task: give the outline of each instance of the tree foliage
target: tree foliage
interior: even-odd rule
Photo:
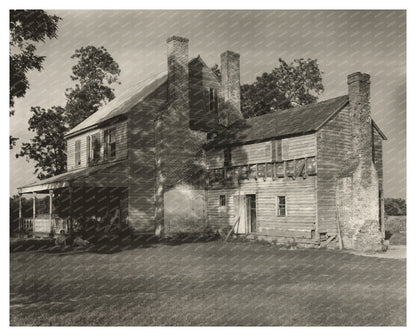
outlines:
[[[35,132],[35,136],[27,143],[23,143],[20,152],[15,157],[24,156],[28,159],[35,161],[35,172],[40,180],[62,173],[66,171],[66,155],[65,142],[63,137],[67,129],[65,119],[66,117],[64,107],[55,106],[46,110],[40,107],[31,107],[32,116],[29,120],[29,130]]]
[[[317,60],[307,59],[295,59],[292,63],[287,63],[283,60],[279,58],[279,65],[269,73],[263,73],[261,76],[257,77],[255,82],[251,84],[245,84],[241,86],[241,108],[243,115],[247,118],[269,113],[299,105],[304,105],[316,102],[319,96],[324,90],[322,82],[322,73],[319,68]]]
[[[46,110],[40,107],[31,107],[32,116],[29,120],[29,130],[36,134],[29,142],[22,144],[20,153],[15,157],[25,157],[35,162],[35,172],[38,178],[42,179],[57,175],[66,171],[66,154],[64,133],[98,110],[98,108],[114,98],[114,91],[109,85],[117,81],[120,70],[118,65],[104,47],[97,48],[93,46],[87,46],[76,50],[72,58],[78,59],[77,65],[73,65],[71,79],[77,81],[75,88],[67,89],[67,100],[65,109],[61,107],[54,107]]]
[[[10,10],[10,21],[9,25],[10,33],[10,39],[9,43],[10,49],[10,69],[9,78],[10,82],[9,97],[9,114],[13,116],[14,112],[13,107],[16,98],[24,97],[30,86],[27,77],[27,73],[32,70],[41,70],[43,61],[45,60],[45,56],[40,56],[36,54],[36,47],[34,43],[39,42],[44,42],[47,38],[51,39],[57,37],[57,25],[61,18],[54,15],[48,15],[44,10]],[[11,150],[15,146],[17,138],[10,135],[10,140],[9,145]]]
[[[99,109],[99,107],[106,104],[114,98],[114,89],[109,86],[117,81],[120,70],[117,63],[104,47],[97,48],[94,46],[87,46],[76,50],[72,57],[78,60],[77,64],[73,66],[71,79],[78,82],[74,88],[67,89],[66,95],[67,99],[66,108],[69,127],[72,128],[84,120]]]
[[[44,42],[47,38],[51,39],[57,37],[57,25],[61,18],[54,15],[48,15],[44,10],[11,10],[10,13],[10,107],[13,107],[15,98],[23,97],[29,88],[29,83],[27,77],[27,73],[31,70],[41,70],[45,56],[40,56],[36,55],[36,46],[32,43],[37,42]]]
[[[406,209],[406,200],[399,198],[386,198],[384,202],[384,206],[386,215],[391,216],[402,216],[406,215],[407,210]]]

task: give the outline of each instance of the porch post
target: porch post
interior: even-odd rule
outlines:
[[[36,233],[35,232],[35,227],[36,211],[36,192],[34,192],[32,193],[33,199],[33,213],[32,230],[32,234]]]
[[[73,227],[73,188],[71,184],[69,187],[69,233],[72,233]]]
[[[32,193],[33,201],[33,208],[32,206],[33,212],[33,219],[37,218],[36,217],[36,192],[34,192]]]
[[[50,189],[49,192],[49,217],[51,232],[54,233],[53,230],[52,216],[53,208],[53,190]]]
[[[19,217],[18,226],[18,230],[19,236],[22,232],[23,223],[22,212],[22,195],[23,194],[19,193]]]

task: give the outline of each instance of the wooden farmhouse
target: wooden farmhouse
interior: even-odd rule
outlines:
[[[137,234],[168,235],[177,232],[196,232],[208,230],[233,230],[237,234],[272,240],[314,244],[340,237],[344,247],[357,249],[380,248],[384,237],[382,141],[387,139],[370,116],[370,79],[368,74],[355,73],[348,76],[345,95],[317,103],[244,119],[240,110],[240,63],[238,54],[230,51],[221,54],[221,79],[213,73],[200,56],[188,60],[188,39],[174,36],[167,40],[167,72],[142,82],[123,93],[67,133],[67,173],[18,188],[20,194],[49,193],[51,202],[65,202],[68,210],[57,217],[51,210],[48,219],[22,219],[22,228],[31,229],[36,233],[66,230],[73,222],[89,216],[117,218],[117,224],[128,226]]]

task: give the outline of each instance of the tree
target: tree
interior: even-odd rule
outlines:
[[[32,107],[31,110],[33,114],[29,121],[29,130],[36,134],[28,143],[23,143],[20,152],[16,157],[25,157],[35,161],[35,172],[38,178],[42,179],[66,172],[66,157],[64,133],[98,110],[98,108],[114,98],[113,89],[108,86],[117,81],[120,70],[118,65],[104,47],[97,48],[93,46],[87,46],[75,51],[73,58],[78,58],[78,63],[73,66],[71,79],[78,82],[74,88],[67,89],[67,97],[66,108],[54,107],[46,110],[40,107]]]
[[[385,211],[388,216],[401,216],[406,215],[406,202],[404,199],[398,198],[386,198],[385,201],[384,205],[385,207]]]
[[[47,38],[51,39],[57,37],[57,25],[61,18],[54,15],[48,15],[44,10],[10,10],[10,69],[9,114],[14,115],[14,102],[16,98],[24,97],[30,86],[27,77],[27,73],[32,70],[41,70],[43,61],[45,60],[45,56],[40,56],[36,55],[36,46],[32,43],[37,42],[44,42]],[[10,136],[10,148],[14,147],[17,138]]]
[[[33,114],[29,120],[29,130],[37,134],[27,143],[23,143],[20,152],[16,157],[22,157],[24,156],[28,159],[35,161],[35,172],[40,180],[62,173],[66,171],[66,154],[64,134],[68,129],[66,121],[65,109],[59,106],[55,106],[46,110],[40,107],[32,107],[31,111]]]
[[[106,104],[114,98],[114,89],[109,86],[117,81],[120,70],[117,63],[104,47],[97,48],[94,46],[87,46],[76,50],[72,58],[78,59],[78,63],[72,68],[73,74],[70,78],[75,81],[79,81],[74,88],[67,89],[66,95],[67,99],[66,109],[69,127],[74,127],[99,109],[99,107]]]
[[[241,108],[243,115],[247,118],[277,111],[295,106],[308,104],[316,102],[319,96],[324,90],[320,69],[316,60],[306,59],[296,59],[290,64],[279,58],[279,66],[274,69],[269,73],[263,73],[261,76],[257,77],[255,82],[251,84],[245,84],[241,86]]]

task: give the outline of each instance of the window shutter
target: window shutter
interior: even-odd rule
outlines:
[[[271,158],[272,162],[275,162],[277,159],[277,141],[275,140],[274,139],[271,143]]]
[[[76,140],[75,143],[75,166],[78,167],[80,166],[81,157],[80,154],[81,142],[80,140]]]
[[[276,152],[277,160],[278,162],[283,161],[283,158],[287,156],[283,155],[282,150],[282,140],[280,139],[281,140],[277,140]]]
[[[86,158],[87,166],[90,162],[90,158],[91,144],[91,137],[89,136],[87,136],[86,143]]]
[[[269,142],[265,144],[265,161],[270,161],[272,158],[271,147],[272,147],[271,143],[273,142]]]

